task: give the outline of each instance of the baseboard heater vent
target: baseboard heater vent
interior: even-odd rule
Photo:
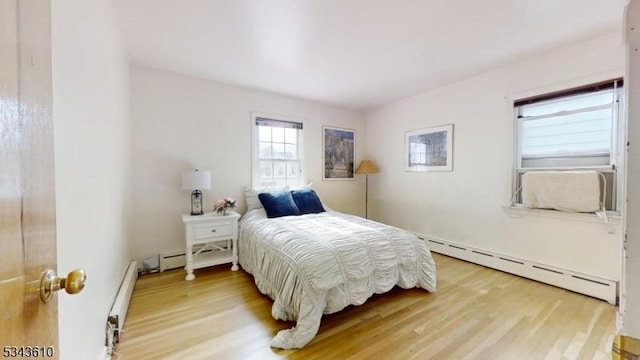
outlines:
[[[132,261],[129,265],[125,273],[125,275],[108,316],[107,325],[106,345],[109,350],[109,354],[111,354],[115,344],[119,342],[119,336],[124,324],[130,301],[138,274],[136,261]]]
[[[415,234],[420,238],[427,241],[429,248],[434,252],[457,258],[474,263],[545,283],[604,300],[614,305],[617,303],[618,285],[617,281],[605,279],[572,271],[509,256],[467,246],[441,239],[434,239],[421,234]]]
[[[501,257],[499,257],[500,260],[507,261],[515,263],[522,265],[524,265],[524,262],[519,261],[507,258]]]
[[[180,268],[184,268],[186,264],[186,258],[184,250],[177,250],[169,252],[160,254],[160,272],[173,269]],[[208,253],[214,250],[210,249],[204,249],[199,253]]]
[[[160,254],[160,272],[172,269],[183,267],[186,265],[186,258],[184,250],[174,251]]]
[[[482,252],[474,250],[472,250],[473,253],[486,256],[490,257],[494,257],[495,256],[489,253]]]
[[[561,275],[564,275],[564,273],[560,271],[552,269],[551,269],[544,267],[535,265],[531,266],[536,269],[537,269],[554,273]]]

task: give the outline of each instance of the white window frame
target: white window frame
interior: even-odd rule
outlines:
[[[304,142],[304,136],[305,122],[301,119],[293,117],[266,113],[252,112],[251,117],[252,145],[252,188],[257,189],[261,189],[270,188],[260,185],[260,159],[258,137],[258,126],[256,122],[259,117],[276,121],[298,123],[302,124],[302,129],[298,130],[297,147],[297,160],[283,159],[277,159],[280,161],[293,162],[297,162],[298,164],[299,173],[297,183],[294,187],[302,187],[305,183],[305,179]],[[281,187],[276,185],[275,187]]]
[[[623,190],[624,186],[625,167],[624,163],[626,116],[624,102],[624,84],[616,89],[617,104],[614,108],[614,121],[612,129],[612,145],[609,155],[609,165],[603,166],[568,166],[522,167],[521,140],[519,110],[517,104],[521,99],[551,96],[558,92],[558,99],[570,95],[566,94],[576,88],[586,88],[594,84],[610,82],[623,79],[617,74],[604,81],[590,81],[563,87],[552,89],[548,91],[511,97],[510,110],[513,115],[513,132],[514,136],[513,149],[514,156],[511,186],[511,208],[523,208],[519,199],[519,185],[518,177],[526,171],[565,170],[596,170],[603,173],[612,173],[615,184],[612,187],[612,194],[607,192],[607,196],[613,196],[615,200],[615,206],[613,210],[608,210],[607,214],[615,217],[620,215],[624,198]],[[550,212],[558,211],[541,209],[537,211]]]

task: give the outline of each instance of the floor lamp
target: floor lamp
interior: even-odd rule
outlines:
[[[368,175],[371,174],[378,173],[379,169],[372,161],[368,160],[363,160],[359,165],[355,171],[355,174],[366,174],[365,207],[365,218],[369,219],[368,218]]]

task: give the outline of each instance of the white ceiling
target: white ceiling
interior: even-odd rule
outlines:
[[[276,0],[113,0],[132,63],[136,64],[356,109],[366,109],[429,90],[460,79],[577,42],[621,30],[625,0]]]

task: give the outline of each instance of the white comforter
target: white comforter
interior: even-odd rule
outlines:
[[[275,319],[298,321],[294,328],[280,331],[272,340],[271,346],[278,348],[300,348],[312,340],[318,331],[322,315],[339,311],[349,305],[360,305],[375,293],[385,293],[397,285],[403,288],[419,287],[434,292],[436,287],[435,263],[424,241],[403,230],[361,218],[332,211],[322,213],[268,219],[263,208],[247,212],[240,221],[239,261],[242,268],[253,275],[258,289],[273,299],[272,315]]]

